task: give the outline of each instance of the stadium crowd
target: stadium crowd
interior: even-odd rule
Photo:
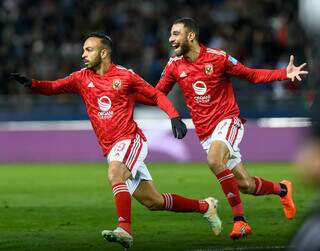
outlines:
[[[56,107],[57,114],[64,107],[73,107],[78,112],[81,100],[72,96],[63,96],[52,99],[31,95],[28,91],[10,83],[6,78],[10,72],[18,71],[38,79],[54,79],[62,77],[82,67],[81,58],[83,38],[91,31],[104,31],[110,35],[116,45],[114,55],[116,62],[137,72],[152,84],[156,84],[164,66],[172,52],[168,40],[168,36],[172,21],[183,16],[193,17],[199,22],[201,30],[200,38],[202,42],[210,47],[220,47],[248,66],[260,68],[279,68],[287,65],[290,54],[294,54],[298,63],[311,60],[311,48],[297,18],[297,1],[264,0],[260,1],[242,0],[204,0],[200,2],[195,0],[176,0],[172,1],[154,0],[117,1],[113,0],[80,1],[74,0],[2,0],[0,4],[0,42],[0,59],[2,63],[0,70],[0,111],[33,110],[43,102],[49,107]],[[286,116],[296,116],[295,112],[304,111],[307,101],[312,95],[313,86],[319,79],[319,74],[314,74],[308,65],[312,76],[299,87],[293,84],[285,83],[255,87],[241,81],[233,81],[240,106],[247,116],[259,116],[262,110],[266,116],[270,111],[275,117],[277,111]],[[188,116],[182,105],[181,97],[177,96],[175,103],[182,114]],[[291,110],[294,103],[295,111]],[[6,117],[0,116],[1,121]]]

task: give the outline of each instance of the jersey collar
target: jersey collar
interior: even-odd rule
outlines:
[[[200,44],[200,52],[198,57],[195,61],[191,62],[187,60],[183,55],[183,58],[184,62],[189,63],[195,63],[199,61],[201,57],[205,54],[207,48],[202,44]]]
[[[94,71],[90,70],[92,73],[92,74],[101,78],[102,78],[107,75],[111,72],[112,72],[115,67],[115,64],[113,63],[111,63],[107,71],[102,75],[96,74]]]

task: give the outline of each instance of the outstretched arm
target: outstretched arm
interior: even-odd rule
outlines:
[[[289,63],[286,69],[287,78],[290,79],[293,83],[296,78],[299,82],[300,81],[302,80],[300,75],[304,75],[308,74],[308,71],[302,70],[302,69],[308,64],[304,63],[299,66],[295,66],[294,63],[294,57],[292,54],[290,57]]]
[[[54,81],[49,81],[43,80],[45,81],[35,80],[30,78],[19,73],[11,73],[10,75],[10,79],[12,79],[16,81],[26,87],[30,88],[33,92],[38,93],[45,95],[51,95],[67,93],[77,93],[77,87],[75,77],[73,74],[65,78],[56,80]]]
[[[9,79],[11,80],[12,79],[16,81],[20,84],[24,86],[24,87],[28,87],[30,88],[32,84],[32,79],[19,73],[10,73]]]
[[[290,79],[292,81],[296,80],[302,81],[301,76],[309,73],[306,71],[302,70],[306,63],[302,64],[299,66],[294,66],[294,58],[291,54],[289,63],[286,69],[277,69],[273,70],[267,69],[256,69],[250,68],[242,64],[230,56],[226,56],[228,57],[225,64],[226,68],[226,73],[235,76],[243,78],[253,83],[262,83],[276,81],[286,80]]]

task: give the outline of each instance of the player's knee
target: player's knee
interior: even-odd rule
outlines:
[[[225,165],[222,160],[215,158],[209,157],[208,155],[207,160],[208,164],[210,168],[214,173],[218,173],[224,169],[225,167]]]
[[[239,190],[243,193],[247,194],[250,193],[251,188],[251,184],[250,180],[246,179],[241,179],[243,180],[239,180],[237,181]]]
[[[111,185],[113,185],[117,183],[124,182],[125,182],[125,180],[119,172],[111,170],[109,170],[108,173],[108,180]]]
[[[117,183],[122,183],[126,181],[130,176],[131,174],[129,170],[123,165],[115,165],[111,164],[108,169],[108,179],[111,185],[113,185]]]
[[[163,201],[160,199],[154,199],[156,198],[152,199],[154,198],[150,199],[145,203],[144,204],[148,209],[152,211],[156,211],[163,210]]]

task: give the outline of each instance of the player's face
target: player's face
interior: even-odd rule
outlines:
[[[83,46],[83,52],[82,56],[85,66],[90,69],[94,69],[99,67],[102,61],[101,55],[102,45],[100,39],[101,38],[93,37],[89,37],[85,42]]]
[[[189,33],[182,23],[177,23],[172,26],[170,34],[169,41],[173,48],[177,56],[185,55],[190,51],[190,47],[188,39],[188,33]]]

